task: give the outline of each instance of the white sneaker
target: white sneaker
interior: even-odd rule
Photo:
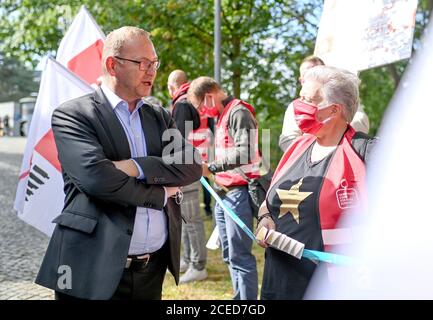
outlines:
[[[192,267],[190,267],[183,276],[180,277],[179,282],[180,283],[185,283],[193,281],[200,281],[206,279],[208,275],[206,269],[200,270],[198,270]]]
[[[189,267],[189,264],[187,263],[182,259],[180,261],[180,270],[179,268],[180,273],[183,273],[187,271]]]

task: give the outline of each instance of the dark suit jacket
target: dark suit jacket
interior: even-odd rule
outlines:
[[[164,209],[168,219],[168,238],[170,253],[169,269],[178,283],[179,271],[181,228],[181,217],[180,208],[171,197],[164,208],[164,190],[162,186],[180,186],[189,185],[201,177],[201,163],[183,164],[169,164],[163,161],[162,156],[163,149],[169,142],[162,142],[163,131],[167,128],[175,128],[174,122],[168,113],[162,108],[145,104],[139,111],[146,140],[148,157],[135,158],[144,173],[146,180],[142,181],[130,177],[115,168],[111,161],[123,160],[131,157],[127,138],[121,124],[102,91],[98,89],[94,93],[66,102],[55,110],[52,117],[52,126],[63,173],[64,189],[66,195],[64,208],[61,214],[53,220],[56,226],[36,280],[36,283],[69,295],[86,299],[109,299],[114,294],[123,273],[131,239],[137,205],[155,209]],[[185,155],[187,159],[200,159],[197,151],[181,137],[179,131],[174,130],[177,140],[182,142],[175,145],[170,144],[167,149]],[[63,290],[57,286],[59,279],[65,272],[61,265],[69,266],[72,272],[72,288]]]

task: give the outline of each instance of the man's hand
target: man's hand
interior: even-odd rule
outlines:
[[[168,198],[176,195],[176,193],[181,189],[178,187],[164,187],[164,188],[166,192],[166,197]]]
[[[135,178],[139,176],[139,172],[137,167],[133,160],[129,159],[130,160],[112,161],[113,163],[117,169],[123,172],[127,175],[131,177],[135,177]]]
[[[208,167],[208,163],[204,163],[206,162],[202,163],[202,176],[207,177],[205,178],[210,178],[208,177],[212,174],[209,170]]]

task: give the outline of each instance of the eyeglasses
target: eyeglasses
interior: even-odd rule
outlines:
[[[124,58],[118,56],[114,56],[114,58],[121,60],[132,62],[138,64],[139,64],[139,70],[143,71],[147,71],[151,69],[157,70],[160,66],[160,62],[159,60],[153,61],[148,60],[150,59],[142,58],[146,60],[143,61],[140,61]]]

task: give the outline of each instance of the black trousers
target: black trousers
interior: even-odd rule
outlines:
[[[161,300],[162,291],[162,287],[168,264],[169,254],[167,242],[163,247],[152,255],[147,265],[139,269],[125,269],[117,289],[113,295],[112,300]]]
[[[112,300],[161,300],[162,292],[162,287],[168,264],[169,258],[168,242],[161,249],[151,255],[149,262],[141,268],[137,269],[124,269],[123,275],[115,292],[111,299]],[[55,300],[82,300],[80,299],[55,291]]]
[[[204,203],[205,205],[205,209],[206,215],[211,216],[213,211],[211,207],[211,196],[209,192],[204,186],[202,186]],[[207,178],[205,178],[208,183],[209,183],[209,179]]]

